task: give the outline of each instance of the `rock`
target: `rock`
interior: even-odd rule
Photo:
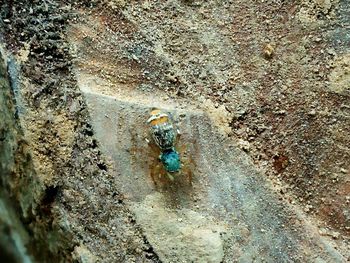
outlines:
[[[271,44],[268,44],[264,47],[263,52],[264,55],[266,57],[264,58],[271,59],[274,54],[274,48]]]
[[[309,111],[308,114],[308,115],[313,117],[314,116],[316,115],[316,111],[317,110],[313,109]]]
[[[342,173],[347,174],[348,172],[348,170],[344,168],[341,168],[340,170]]]
[[[199,213],[189,209],[174,210],[166,208],[165,203],[160,193],[156,193],[148,196],[144,202],[134,206],[137,221],[143,226],[148,238],[154,249],[159,256],[162,262],[205,262],[212,263],[221,262],[224,255],[223,244],[224,243],[220,234],[225,231],[225,227],[214,221],[211,217],[203,215]]]
[[[314,0],[314,1],[321,10],[326,14],[328,13],[332,6],[332,1],[330,0]]]
[[[239,147],[244,151],[247,152],[251,151],[250,150],[250,143],[248,141],[241,139],[239,139],[238,142]]]
[[[3,18],[9,18],[2,29],[1,45],[17,52],[21,62],[19,69],[23,85],[13,85],[16,96],[21,95],[28,110],[27,116],[18,110],[18,132],[7,122],[0,121],[1,166],[9,168],[2,185],[9,185],[17,203],[16,207],[31,234],[29,247],[43,258],[53,261],[71,262],[73,249],[75,261],[82,262],[94,261],[94,253],[98,262],[233,262],[265,261],[270,262],[344,262],[349,252],[334,247],[330,236],[320,238],[309,225],[318,221],[299,212],[300,205],[291,206],[275,195],[277,179],[287,186],[284,198],[307,200],[331,228],[345,227],[336,213],[323,214],[318,197],[323,196],[328,204],[336,194],[348,194],[340,188],[344,175],[335,176],[334,187],[328,184],[329,177],[306,176],[317,171],[339,172],[339,165],[347,164],[345,135],[348,109],[338,109],[337,105],[347,101],[327,88],[345,86],[347,75],[328,79],[322,77],[330,70],[340,74],[344,67],[327,63],[329,59],[348,54],[346,23],[347,12],[346,1],[310,0],[275,5],[263,0],[257,5],[240,5],[231,1],[168,1],[82,0],[66,5],[65,1],[7,1],[0,7]],[[158,156],[145,141],[144,113],[155,105],[174,112],[184,111],[187,115],[179,123],[184,156],[192,159],[186,169],[193,179],[190,185],[185,177],[171,184],[155,185],[151,178],[158,161]],[[273,178],[275,171],[269,168],[274,151],[289,153],[277,159],[278,167],[284,168],[290,161],[290,165],[283,175]],[[234,145],[238,139],[250,141],[249,157]],[[312,120],[303,114],[314,101],[319,119]],[[332,21],[319,13],[322,8],[329,13],[337,13],[338,19]],[[0,120],[13,120],[13,111],[1,111]],[[241,107],[247,112],[236,120],[230,115]],[[255,128],[263,123],[272,129],[260,134]],[[272,115],[274,108],[287,110],[278,116]],[[245,131],[232,137],[232,124],[236,129]],[[28,135],[17,143],[12,139],[21,134]],[[299,12],[309,24],[296,21]],[[318,44],[312,41],[314,36],[323,36]],[[256,156],[264,156],[263,167]],[[71,56],[65,53],[67,49],[77,53]],[[263,47],[268,37],[273,43]],[[332,115],[323,116],[320,108]],[[102,153],[108,154],[108,166]],[[222,228],[230,230],[222,237]],[[8,93],[5,101],[13,101]],[[32,159],[36,169],[30,170]],[[15,166],[8,163],[11,157]],[[278,61],[271,61],[278,54]]]
[[[340,94],[345,94],[347,90],[348,92],[350,89],[350,85],[349,87],[350,79],[350,54],[347,54],[335,60],[334,64],[334,68],[332,72],[330,73],[329,78],[330,82],[329,89],[333,92]]]
[[[73,259],[79,262],[80,263],[93,263],[97,261],[96,257],[83,245],[80,245],[75,247],[73,253],[72,252]]]
[[[231,133],[231,131],[230,122],[232,118],[232,113],[228,112],[224,105],[221,105],[217,107],[216,108],[213,102],[209,100],[205,100],[202,106],[212,121],[214,125],[218,128],[219,132],[223,135],[227,135]]]

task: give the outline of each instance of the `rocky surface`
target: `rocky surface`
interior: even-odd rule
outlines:
[[[296,262],[315,261],[344,262],[349,259],[349,91],[349,45],[350,9],[346,0],[285,2],[281,1],[117,1],[7,1],[1,8],[1,40],[11,61],[7,64],[12,91],[6,91],[2,112],[7,112],[1,126],[1,143],[2,186],[23,226],[22,237],[29,253],[39,261],[118,262],[172,262],[185,261],[212,262],[291,261]],[[158,174],[164,173],[156,158],[158,153],[146,142],[147,128],[144,124],[148,109],[157,106],[173,112],[183,133],[178,142],[185,161],[184,175],[173,185]]]
[[[162,262],[232,262],[232,257],[236,262],[253,261],[259,257],[268,262],[284,261],[301,262],[315,259],[320,260],[341,262],[346,259],[333,248],[335,243],[321,236],[302,215],[297,207],[291,207],[285,202],[281,202],[272,190],[272,186],[262,179],[258,171],[254,169],[251,161],[239,147],[225,138],[212,123],[211,119],[202,112],[194,109],[180,110],[169,103],[166,108],[177,121],[177,127],[182,133],[176,146],[182,158],[183,164],[181,172],[174,176],[174,180],[169,179],[158,160],[159,152],[150,142],[145,119],[149,110],[149,105],[130,99],[125,101],[115,96],[109,96],[94,92],[104,85],[99,86],[90,82],[91,78],[84,75],[83,79],[77,78],[85,96],[96,135],[102,149],[114,164],[114,181],[110,182],[115,188],[119,188],[139,224],[143,229],[147,238]],[[160,106],[154,100],[152,105]]]
[[[29,238],[20,219],[14,208],[15,203],[10,201],[10,194],[7,189],[8,184],[14,183],[10,179],[13,172],[17,169],[23,167],[16,167],[16,151],[19,156],[21,149],[20,134],[20,130],[15,121],[15,108],[11,96],[10,80],[7,71],[7,64],[2,50],[1,49],[0,58],[0,142],[0,168],[1,174],[0,187],[0,231],[1,235],[0,242],[0,258],[7,262],[32,262],[26,251],[25,247],[28,243]],[[31,172],[29,168],[27,172]],[[29,176],[29,173],[25,175]]]

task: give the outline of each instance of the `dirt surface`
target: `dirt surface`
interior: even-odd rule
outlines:
[[[139,229],[132,215],[123,203],[123,198],[116,189],[111,189],[108,181],[109,167],[99,151],[89,119],[85,104],[71,72],[71,58],[68,53],[69,47],[62,38],[67,20],[71,14],[68,7],[62,3],[36,1],[32,3],[10,1],[2,7],[3,39],[9,52],[13,52],[20,63],[20,92],[14,92],[15,101],[22,101],[24,105],[18,105],[22,110],[18,112],[25,135],[26,143],[32,157],[34,167],[36,171],[33,189],[24,184],[27,171],[15,170],[12,179],[20,185],[10,182],[8,187],[13,199],[20,204],[25,202],[25,207],[21,207],[18,212],[32,238],[28,251],[40,262],[65,262],[75,260],[79,262],[95,262],[94,258],[107,258],[112,262],[129,262],[139,260],[157,262],[157,257]],[[19,164],[26,161],[26,155],[17,154]],[[34,195],[26,199],[20,194],[28,192]],[[93,254],[82,244],[89,243],[89,248],[93,250]]]
[[[78,81],[83,90],[91,115],[92,123],[103,152],[110,156],[116,168],[112,184],[122,192],[131,210],[136,216],[136,220],[144,230],[148,239],[162,262],[233,262],[253,261],[260,257],[267,262],[281,262],[286,261],[299,262],[312,260],[343,262],[344,258],[333,248],[336,244],[327,238],[321,237],[310,221],[302,215],[297,207],[291,207],[272,192],[271,187],[256,170],[247,155],[234,144],[220,134],[205,113],[186,109],[180,111],[167,105],[166,109],[178,120],[178,127],[181,131],[181,136],[176,146],[182,159],[183,166],[180,173],[175,175],[173,181],[168,179],[157,158],[160,152],[154,152],[152,145],[147,142],[147,132],[143,121],[150,105],[121,100],[117,97],[104,95],[87,90],[87,86],[97,88],[93,84],[83,85]]]
[[[145,1],[139,4],[131,4],[110,1],[109,5],[115,9],[95,8],[87,17],[81,12],[79,26],[73,26],[74,43],[85,41],[76,51],[85,70],[110,82],[115,85],[104,85],[104,94],[143,100],[153,94],[161,101],[168,103],[175,99],[183,107],[198,107],[207,111],[222,132],[237,140],[276,185],[277,189],[291,202],[297,202],[307,213],[324,221],[323,227],[332,227],[348,236],[349,232],[348,206],[349,162],[349,104],[348,51],[349,36],[346,32],[349,22],[346,17],[349,12],[348,4],[340,1],[305,1],[300,4],[263,2],[224,3],[197,1],[172,1],[164,3],[155,1]]]
[[[349,260],[350,215],[350,141],[349,132],[350,122],[349,85],[350,6],[347,0],[331,1],[220,1],[110,1],[8,1],[1,6],[1,40],[9,53],[15,56],[19,71],[20,92],[13,91],[17,107],[17,113],[36,173],[33,196],[25,200],[18,194],[26,190],[23,184],[8,184],[19,205],[18,211],[38,246],[29,249],[41,262],[48,254],[57,261],[93,262],[97,260],[115,262],[160,262],[139,223],[145,219],[135,217],[112,175],[118,169],[101,153],[100,144],[96,139],[85,100],[81,94],[86,85],[91,92],[118,98],[131,103],[205,112],[222,137],[248,153],[255,166],[272,186],[274,194],[297,211],[313,226],[311,232],[333,242],[336,250]],[[40,246],[45,245],[49,233],[60,233],[52,236],[47,254],[40,255]],[[17,170],[14,177],[20,182],[23,171]],[[68,243],[62,238],[67,234],[72,243]],[[197,226],[207,225],[199,220]]]

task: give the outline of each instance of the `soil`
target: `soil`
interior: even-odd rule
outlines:
[[[346,0],[324,1],[308,0],[298,1],[179,1],[60,1],[8,1],[1,6],[1,40],[9,53],[14,55],[20,68],[22,86],[21,95],[25,111],[18,111],[25,141],[31,155],[39,190],[35,191],[29,208],[17,208],[27,230],[36,242],[29,250],[40,261],[49,256],[56,261],[70,261],[91,262],[108,258],[108,262],[160,262],[159,257],[150,244],[119,190],[111,187],[113,167],[102,151],[93,130],[86,102],[77,83],[79,79],[87,80],[89,76],[104,83],[102,93],[134,101],[149,102],[152,94],[163,105],[176,100],[181,109],[194,109],[206,112],[223,137],[235,144],[248,154],[256,166],[273,186],[275,192],[280,198],[303,212],[316,228],[320,235],[334,239],[340,252],[346,257],[350,240],[350,99],[350,35],[350,6]],[[17,193],[24,190],[26,186],[16,187],[9,183],[9,191],[19,204],[23,201]],[[60,233],[50,239],[51,246],[43,255],[41,249],[51,232]],[[20,180],[23,171],[16,171],[16,180]],[[19,163],[26,157],[19,153]],[[69,242],[61,237],[68,233]]]

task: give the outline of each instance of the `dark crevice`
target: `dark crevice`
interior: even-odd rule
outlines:
[[[146,258],[153,261],[153,262],[160,263],[162,262],[152,246],[148,241],[146,236],[143,236],[143,240],[146,246],[146,248],[144,250]]]

